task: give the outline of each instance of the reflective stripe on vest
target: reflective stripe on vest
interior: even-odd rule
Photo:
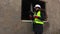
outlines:
[[[34,22],[40,24],[44,24],[44,22],[37,18],[34,18]],[[34,16],[38,16],[41,17],[41,11],[38,11],[36,15],[36,12],[34,12]]]

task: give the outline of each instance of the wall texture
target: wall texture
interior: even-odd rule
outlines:
[[[45,31],[45,34],[60,34],[60,15],[59,17],[60,13],[60,1],[58,0],[44,0],[47,2],[46,5],[46,9],[48,16],[49,25],[49,29]]]
[[[19,11],[21,11],[20,7],[21,9],[21,3],[20,5],[21,1],[22,0],[0,0],[0,34],[19,34],[20,32],[19,33],[20,29],[20,18],[21,12]]]
[[[32,24],[30,23],[21,22],[21,0],[0,0],[0,34],[33,34],[32,29]],[[46,23],[44,27],[44,34],[60,34],[60,22],[59,24],[60,20],[60,17],[59,19],[60,15],[60,1],[58,0],[42,0],[47,2],[46,5],[46,10],[48,15],[48,19],[49,23]]]

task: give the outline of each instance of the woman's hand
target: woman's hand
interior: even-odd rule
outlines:
[[[32,19],[32,17],[33,16],[29,15],[29,19]]]

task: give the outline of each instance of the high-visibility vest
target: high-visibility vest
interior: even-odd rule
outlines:
[[[43,24],[44,24],[44,22],[37,18],[34,18],[34,23]],[[34,12],[34,16],[37,16],[41,18],[41,11],[38,11],[36,15],[36,12]]]

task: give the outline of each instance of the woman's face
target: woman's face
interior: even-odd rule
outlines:
[[[38,8],[37,6],[35,9],[36,11],[40,9]]]

